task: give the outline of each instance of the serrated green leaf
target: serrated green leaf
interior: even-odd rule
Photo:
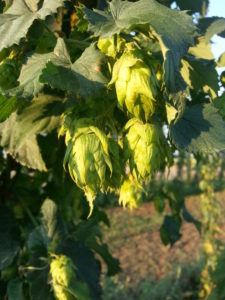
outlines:
[[[4,122],[0,124],[0,145],[21,164],[31,168],[40,170],[41,171],[46,170],[45,164],[42,158],[40,150],[37,141],[37,134],[50,132],[59,125],[60,115],[63,111],[62,104],[62,100],[53,96],[42,95],[35,99],[19,114],[16,112],[12,113],[10,117]]]
[[[107,273],[108,276],[112,276],[116,274],[120,271],[120,265],[118,259],[114,258],[110,253],[108,249],[107,245],[103,244],[100,243],[101,238],[101,234],[99,230],[99,228],[95,220],[91,218],[91,220],[83,222],[80,222],[78,227],[76,231],[76,238],[81,241],[82,241],[102,257],[108,268]]]
[[[8,9],[6,13],[0,15],[0,34],[1,38],[0,43],[0,51],[5,48],[10,47],[15,44],[19,44],[22,38],[26,37],[27,32],[33,23],[36,19],[44,20],[47,16],[52,14],[56,12],[58,8],[63,6],[65,0],[45,0],[41,8],[37,10],[36,1],[14,0],[12,6]]]
[[[225,51],[219,58],[217,64],[218,67],[225,67]]]
[[[91,44],[83,53],[79,59],[72,64],[68,56],[66,54],[64,63],[61,62],[62,57],[59,57],[53,61],[47,64],[46,68],[44,69],[40,79],[41,83],[46,83],[55,88],[75,94],[82,97],[87,97],[95,95],[95,96],[105,88],[107,80],[101,71],[103,61],[104,57],[102,53],[96,49],[95,44]]]
[[[207,42],[209,42],[212,37],[216,34],[222,34],[225,30],[225,18],[218,18],[218,19],[211,23],[211,25],[207,28],[205,36]]]
[[[11,280],[10,280],[8,284],[7,289],[8,300],[23,300],[23,283],[22,279],[18,278],[16,278]]]
[[[215,17],[206,17],[208,18],[203,18],[199,20],[199,24],[198,25],[205,37],[207,43],[209,43],[211,38],[216,34],[222,36],[220,37],[225,37],[225,18]]]
[[[181,235],[180,230],[181,224],[177,219],[176,217],[166,215],[164,219],[164,221],[160,229],[160,234],[162,241],[164,244],[165,245],[171,244],[172,245],[176,242],[181,238]]]
[[[220,114],[225,121],[225,92],[223,95],[217,98],[214,102],[215,107],[218,109]]]
[[[193,43],[193,39],[195,28],[192,22],[192,18],[185,13],[185,12],[169,9],[153,0],[141,0],[133,3],[133,2],[114,0],[109,3],[109,12],[104,12],[97,10],[92,11],[86,8],[83,9],[85,16],[90,23],[89,30],[94,32],[94,36],[109,37],[114,34],[119,33],[123,30],[127,30],[132,28],[135,30],[135,25],[144,24],[149,24],[154,33],[159,40],[164,57],[164,71],[165,69],[164,79],[169,92],[172,93],[176,93],[181,90],[183,91],[186,89],[186,85],[180,74],[179,69],[180,61],[182,57],[187,51],[189,46]]]
[[[198,12],[203,15],[205,15],[207,11],[207,9],[209,5],[209,0],[176,0],[176,2],[181,10],[187,10],[192,14]]]
[[[191,56],[187,56],[182,61],[182,66],[181,73],[185,81],[186,81],[190,88],[196,90],[196,91],[201,90],[206,93],[211,93],[209,94],[213,97],[211,98],[216,98],[219,88],[218,78],[218,74],[216,70],[216,64],[214,60],[212,60],[198,59]],[[204,75],[207,74],[207,76]]]
[[[8,267],[13,261],[19,250],[19,245],[14,239],[8,232],[1,232],[0,235],[0,241],[1,239],[0,248],[0,270],[1,270]]]
[[[0,95],[0,123],[5,121],[16,108],[17,104],[17,100],[16,97],[12,97],[8,98]]]
[[[212,153],[216,151],[220,151],[225,149],[225,123],[222,118],[219,114],[217,109],[211,104],[206,104],[202,105],[198,104],[186,108],[183,115],[180,120],[175,123],[177,124],[171,123],[169,128],[172,141],[178,148],[186,150],[190,152],[199,153]]]
[[[47,248],[49,241],[47,234],[43,226],[38,226],[30,233],[27,242],[28,248],[32,251],[38,251],[40,252]]]
[[[41,54],[36,53],[28,57],[26,63],[22,67],[20,75],[18,79],[20,86],[7,92],[11,95],[16,95],[17,97],[28,98],[32,98],[36,96],[43,88],[44,84],[39,81],[40,76],[47,63],[55,60],[59,63],[63,65],[68,61],[69,57],[63,39],[59,38],[57,42],[56,46],[53,52],[49,53]]]
[[[30,265],[32,269],[28,271],[28,274],[27,279],[29,284],[30,294],[30,298],[33,300],[44,300],[42,299],[49,300],[53,300],[55,299],[52,294],[50,286],[48,283],[49,268],[45,261],[35,258],[30,261]]]
[[[202,59],[211,60],[215,59],[214,58],[213,54],[211,50],[211,45],[208,41],[207,43],[206,40],[204,36],[200,36],[198,39],[198,40],[197,44],[189,48],[189,49],[188,53],[195,56],[196,57]]]
[[[11,94],[15,94],[19,97],[26,98],[31,98],[37,96],[40,91],[42,90],[43,86],[43,84],[39,82],[39,78],[48,61],[52,59],[54,57],[53,53],[49,53],[45,54],[35,54],[29,57],[28,58],[26,64],[22,66],[21,73],[18,79],[19,83],[20,83],[19,87],[14,90],[15,91],[10,92]]]

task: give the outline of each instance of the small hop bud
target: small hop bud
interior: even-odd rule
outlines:
[[[115,35],[110,38],[99,38],[97,45],[101,52],[105,54],[110,57],[116,58],[117,54],[123,50],[125,46],[126,41],[118,35]]]

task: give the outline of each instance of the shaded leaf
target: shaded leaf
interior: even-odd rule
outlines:
[[[180,223],[174,216],[165,216],[163,224],[160,229],[160,234],[162,241],[164,244],[165,245],[171,244],[172,245],[176,242],[181,238],[180,229],[181,224]]]
[[[22,38],[26,37],[27,32],[33,23],[36,19],[44,20],[47,16],[52,14],[56,12],[59,7],[63,6],[65,0],[45,0],[41,8],[37,10],[36,1],[15,0],[10,8],[5,13],[0,15],[0,34],[1,38],[0,43],[0,51],[5,48],[10,47],[15,44],[19,44]]]
[[[212,60],[198,59],[191,56],[187,56],[182,61],[182,66],[181,73],[185,81],[186,81],[190,88],[196,90],[196,91],[201,90],[206,93],[211,93],[209,94],[213,97],[211,98],[216,98],[219,88],[218,78],[218,74],[216,70],[216,65],[215,61]],[[207,76],[204,75],[207,74]]]
[[[199,153],[208,153],[223,150],[225,149],[225,123],[220,115],[219,117],[218,110],[211,104],[206,104],[202,105],[198,104],[186,108],[183,115],[180,120],[175,123],[171,123],[169,128],[172,141],[178,148],[186,150],[190,152]]]
[[[40,80],[43,83],[47,83],[51,86],[80,96],[87,97],[95,95],[104,89],[106,84],[107,80],[101,71],[102,64],[104,56],[101,52],[97,50],[94,44],[86,49],[78,60],[77,59],[73,65],[70,60],[70,59],[66,54],[64,64],[62,64],[61,57],[58,57],[58,60],[54,59],[54,61],[49,62],[41,75]]]
[[[35,99],[19,114],[16,112],[12,113],[10,117],[4,122],[0,124],[0,145],[21,164],[31,168],[41,170],[41,171],[46,170],[45,164],[42,158],[40,150],[37,141],[37,134],[42,133],[46,133],[51,131],[59,125],[60,115],[62,112],[62,99],[56,98],[52,96],[41,95],[40,97]]]
[[[41,251],[45,251],[48,245],[49,241],[48,237],[45,230],[43,226],[38,226],[40,227],[37,227],[29,234],[27,242],[28,248],[33,251],[37,251],[37,252],[41,253]]]
[[[10,280],[8,284],[7,289],[8,300],[23,300],[23,282],[20,278],[17,278]]]
[[[0,248],[0,270],[1,270],[9,266],[13,261],[19,250],[19,245],[11,235],[7,232],[1,232],[0,235],[0,241],[1,239]]]
[[[71,239],[69,239],[63,243],[59,249],[59,252],[64,254],[70,257],[73,261],[73,262],[77,269],[77,273],[80,279],[84,281],[88,284],[92,300],[97,300],[101,299],[101,288],[99,283],[100,277],[100,264],[96,259],[93,252],[86,246],[82,242],[78,242]]]
[[[17,100],[16,97],[12,97],[8,98],[4,96],[0,96],[0,123],[5,121],[16,108],[17,104]]]
[[[29,270],[28,273],[27,279],[29,284],[30,290],[30,296],[32,300],[44,300],[42,299],[49,300],[54,300],[54,298],[52,294],[50,285],[48,283],[49,266],[45,263],[47,262],[41,260],[37,258],[30,260],[30,266],[31,266],[33,270]]]
[[[207,17],[199,20],[199,25],[198,25],[202,32],[205,36],[206,42],[209,43],[211,38],[216,34],[220,35],[221,37],[225,37],[225,18],[215,17]]]
[[[223,95],[217,98],[214,102],[215,107],[218,108],[220,114],[225,121],[225,92]]]
[[[176,0],[176,2],[181,10],[186,10],[190,11],[191,14],[198,12],[203,15],[205,15],[207,11],[207,9],[209,5],[209,0],[188,0],[190,1],[184,0]]]
[[[101,233],[99,229],[98,225],[95,220],[91,220],[87,222],[80,222],[79,226],[77,227],[76,234],[76,238],[81,241],[82,241],[102,257],[108,268],[107,275],[110,276],[117,274],[120,270],[119,260],[114,258],[110,253],[108,249],[107,245],[103,244],[99,242],[101,239]]]
[[[212,21],[211,25],[207,28],[205,36],[206,40],[207,41],[209,42],[212,37],[216,34],[224,34],[225,28],[225,18],[220,18],[216,19],[213,23]]]
[[[15,95],[18,97],[28,98],[32,98],[38,94],[42,89],[44,85],[39,80],[41,74],[46,65],[49,61],[53,61],[55,60],[63,65],[67,62],[69,58],[65,48],[65,45],[63,39],[59,38],[56,45],[54,51],[50,53],[40,54],[35,53],[35,54],[28,56],[26,63],[22,67],[20,75],[18,79],[20,85],[16,88],[7,92],[10,94]]]

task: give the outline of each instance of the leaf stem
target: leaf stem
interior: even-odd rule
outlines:
[[[39,226],[38,222],[37,221],[30,210],[25,204],[21,198],[19,198],[19,200],[21,204],[25,210],[32,223],[35,227]]]

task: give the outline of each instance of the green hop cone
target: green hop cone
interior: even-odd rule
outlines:
[[[89,300],[90,298],[88,287],[86,283],[81,281],[77,279],[75,271],[75,267],[71,259],[64,255],[53,255],[52,258],[53,258],[50,265],[50,273],[52,280],[52,285],[56,299],[59,300]]]
[[[143,124],[140,120],[136,119],[131,119],[126,125],[125,129],[128,130],[124,140],[125,157],[129,160],[130,167],[131,171],[136,178],[142,178],[151,177],[157,171],[163,170],[167,164],[170,165],[172,164],[172,155],[171,150],[163,133],[161,127],[155,124],[148,124],[150,123]]]
[[[90,206],[90,212],[89,216],[91,215],[93,208],[93,202],[99,191],[104,191],[111,187],[115,187],[119,185],[120,181],[120,174],[119,153],[118,144],[112,140],[107,138],[107,136],[100,130],[96,127],[92,125],[92,121],[89,119],[81,119],[74,122],[75,126],[72,122],[69,126],[70,128],[66,133],[66,142],[68,145],[64,161],[65,165],[68,161],[68,166],[71,177],[80,188],[84,190],[85,193]]]
[[[117,54],[123,50],[125,46],[126,41],[123,39],[118,35],[115,35],[110,38],[99,38],[97,45],[101,52],[111,57],[116,58]]]
[[[52,279],[52,285],[56,299],[59,300],[70,300],[74,299],[73,295],[67,291],[71,283],[71,281],[75,281],[76,279],[75,269],[72,260],[68,257],[64,255],[55,255],[53,260],[51,261],[50,268],[50,272]]]
[[[121,57],[115,64],[113,68],[112,80],[109,84],[115,83],[116,91],[119,104],[121,109],[126,110],[131,114],[140,119],[148,120],[153,115],[155,111],[156,101],[156,97],[158,93],[157,85],[158,85],[154,70],[145,63],[141,51],[137,49],[132,49],[132,50],[125,52]]]
[[[133,208],[137,208],[140,204],[142,201],[143,188],[142,187],[138,182],[134,181],[127,179],[129,180],[125,180],[121,186],[120,192],[119,203],[121,205],[124,207],[127,207],[132,210]]]

